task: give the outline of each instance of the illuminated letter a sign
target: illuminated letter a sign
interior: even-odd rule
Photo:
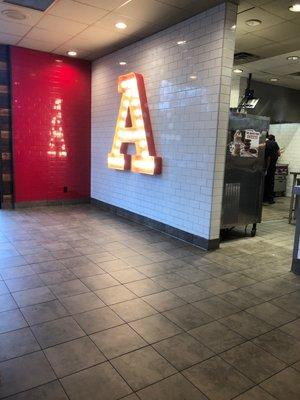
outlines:
[[[162,161],[161,157],[157,157],[156,153],[146,95],[143,76],[137,73],[130,73],[119,77],[118,82],[118,90],[122,95],[115,134],[111,151],[108,155],[108,167],[113,169],[122,170],[130,170],[134,172],[154,175],[161,173],[162,165]],[[133,155],[127,154],[128,146],[130,143],[135,144],[136,153]]]

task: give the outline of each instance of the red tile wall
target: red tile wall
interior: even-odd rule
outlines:
[[[11,52],[12,86],[12,118],[15,201],[20,202],[49,200],[78,199],[90,196],[90,172],[91,74],[90,63],[83,60],[73,59],[52,54],[12,46]],[[61,99],[61,126],[67,154],[66,156],[58,154],[61,147],[60,142],[56,142],[55,155],[48,154],[51,135],[51,121],[58,111],[53,109],[56,99]],[[68,192],[63,192],[66,187]]]

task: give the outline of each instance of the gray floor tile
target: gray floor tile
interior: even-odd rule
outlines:
[[[49,348],[45,350],[45,354],[56,374],[60,378],[101,363],[105,361],[106,359],[93,342],[87,337],[83,337],[78,339]]]
[[[84,278],[92,276],[104,274],[105,273],[100,267],[95,264],[91,262],[90,262],[83,266],[80,266],[74,267],[71,269],[74,274],[79,278]]]
[[[283,296],[276,299],[272,300],[272,304],[273,304],[287,311],[297,315],[298,316],[300,316],[300,291],[295,292],[287,294]],[[278,290],[277,293],[278,295]]]
[[[20,307],[24,307],[32,305],[50,301],[55,299],[55,297],[51,291],[46,287],[37,287],[39,288],[30,289],[17,292],[14,292],[13,295],[14,299],[19,306]]]
[[[300,386],[300,373],[291,368],[288,368],[280,372],[267,380],[261,384],[261,387],[270,394],[274,396],[277,400],[299,400]]]
[[[224,361],[217,357],[213,358],[203,362],[184,371],[183,374],[190,381],[203,393],[210,399],[215,400],[229,400],[240,394],[253,386],[253,383],[247,378]]]
[[[140,319],[157,313],[157,311],[148,304],[141,299],[138,298],[121,303],[110,306],[123,320],[127,322],[131,322]]]
[[[67,297],[77,295],[83,293],[89,292],[89,289],[78,279],[74,280],[73,280],[49,286],[52,292],[59,298]]]
[[[114,369],[109,363],[102,363],[102,364],[74,374],[64,378],[61,381],[63,386],[71,400],[82,400],[86,399],[101,400],[117,400],[132,392],[130,388],[117,372]]]
[[[124,355],[114,359],[111,361],[113,365],[130,386],[136,391],[145,387],[175,373],[176,371],[173,367],[154,350],[150,346]]]
[[[83,313],[79,314],[75,314],[74,317],[83,330],[89,335],[94,333],[120,325],[124,323],[109,307],[103,307],[103,308],[87,311]]]
[[[269,331],[273,328],[272,326],[246,312],[242,311],[242,312],[224,318],[220,320],[220,322],[238,333],[246,338],[250,339],[260,335]]]
[[[279,329],[284,332],[294,337],[298,340],[300,341],[300,319],[298,319],[285,325],[280,327]]]
[[[27,264],[27,262],[24,258],[23,256],[14,256],[10,257],[4,257],[0,259],[0,270],[5,268],[22,266]]]
[[[215,354],[214,353],[187,333],[183,333],[159,342],[152,346],[165,358],[178,370],[182,370],[211,357]]]
[[[216,353],[220,353],[244,342],[246,339],[230,329],[216,321],[212,322],[189,331],[190,334],[205,345]]]
[[[35,272],[36,273],[45,273],[59,270],[64,269],[64,266],[60,261],[56,260],[50,260],[48,261],[35,263],[30,265],[31,267]]]
[[[230,364],[250,379],[256,383],[259,383],[263,381],[286,367],[286,364],[274,357],[269,353],[265,351],[259,347],[250,342],[246,342],[224,353],[222,353],[221,357]]]
[[[29,276],[35,274],[34,270],[32,269],[30,265],[24,265],[26,266],[21,266],[12,268],[2,269],[1,270],[0,274],[4,280],[7,280],[16,278],[20,278],[25,276]]]
[[[194,302],[214,296],[212,293],[205,290],[196,285],[192,284],[188,285],[173,289],[171,289],[171,292],[183,299],[184,301],[189,302]]]
[[[206,400],[207,398],[194,386],[186,379],[180,374],[176,374],[150,386],[146,388],[139,391],[138,393],[140,400],[181,400]]]
[[[185,330],[189,330],[205,324],[214,320],[210,316],[204,313],[191,305],[187,305],[180,307],[163,313],[166,317]]]
[[[246,292],[242,289],[239,289],[232,291],[219,295],[219,297],[228,302],[238,307],[242,310],[254,306],[263,302],[263,300]]]
[[[105,304],[110,305],[130,300],[136,298],[136,295],[135,295],[125,287],[122,285],[117,285],[119,286],[115,286],[95,291],[96,294]]]
[[[53,271],[40,274],[39,275],[40,279],[44,282],[44,284],[49,286],[51,285],[76,279],[76,276],[69,270],[65,268],[57,271]]]
[[[4,333],[7,332],[26,327],[28,325],[23,317],[22,313],[19,310],[15,309],[16,310],[12,310],[1,312],[0,315],[0,333]]]
[[[156,276],[151,279],[155,282],[156,282],[165,289],[170,289],[183,286],[189,284],[189,281],[183,277],[175,273],[167,273],[167,274]]]
[[[164,289],[157,283],[148,278],[143,280],[138,281],[129,283],[125,285],[128,289],[140,297],[145,296],[163,291]]]
[[[128,324],[137,332],[149,343],[153,343],[167,338],[175,335],[181,332],[182,330],[162,315],[159,314],[151,316],[132,322]]]
[[[9,294],[2,294],[4,295],[0,295],[0,312],[11,310],[18,308],[18,307],[12,296]]]
[[[58,381],[54,381],[30,390],[24,392],[8,398],[10,400],[68,400],[68,399],[62,387]]]
[[[257,386],[249,390],[235,398],[235,400],[276,400],[275,398],[259,387]]]
[[[218,278],[215,278],[206,280],[197,283],[200,287],[209,291],[216,295],[226,293],[231,291],[237,289],[237,287]]]
[[[141,280],[146,278],[146,276],[133,268],[127,268],[129,269],[124,269],[120,271],[114,271],[110,272],[111,275],[122,284],[128,283]]]
[[[296,317],[295,315],[288,312],[272,304],[273,303],[266,302],[250,308],[245,311],[249,313],[275,327],[285,324],[295,319]]]
[[[193,303],[193,306],[199,309],[208,315],[210,315],[212,318],[217,319],[231,315],[240,311],[240,309],[216,296],[203,300]]]
[[[9,292],[8,288],[5,283],[4,281],[0,281],[0,295],[5,294],[9,294]]]
[[[0,361],[4,361],[13,358],[17,357],[40,350],[40,347],[29,328],[25,328],[17,330],[1,334],[0,337]]]
[[[91,276],[86,278],[82,278],[82,281],[89,289],[94,291],[114,286],[119,285],[118,281],[108,274],[101,274],[103,275],[99,275]]]
[[[71,314],[75,314],[95,309],[100,308],[105,306],[105,305],[96,294],[95,294],[91,292],[87,292],[89,293],[85,293],[73,296],[67,297],[62,298],[61,301],[64,306]]]
[[[1,377],[0,394],[0,398],[20,392],[34,387],[55,380],[55,376],[43,353],[40,351],[27,355],[0,363],[0,373]]]
[[[114,358],[124,354],[138,349],[147,345],[147,343],[132,329],[127,325],[122,325],[100,332],[99,332],[90,336],[91,338],[108,359]]]
[[[205,280],[206,279],[211,279],[212,277],[213,276],[208,273],[198,269],[195,267],[191,266],[187,266],[176,270],[176,274],[177,274],[183,277],[189,281],[189,282],[194,283]]]
[[[169,291],[163,291],[165,292],[161,292],[147,296],[143,297],[143,300],[147,302],[149,304],[155,309],[160,312],[171,310],[171,309],[179,307],[186,304],[184,300]]]
[[[36,273],[32,275],[6,280],[5,282],[10,291],[13,292],[19,291],[36,288],[40,287],[45,286],[45,285]]]
[[[253,340],[253,342],[262,348],[285,362],[290,364],[300,360],[300,341],[289,335],[277,329],[263,335]]]
[[[86,335],[84,332],[72,317],[64,317],[56,320],[33,326],[32,330],[34,334],[42,348],[46,348],[52,346],[75,339]]]
[[[20,309],[22,313],[29,324],[29,325],[33,325],[53,320],[63,317],[68,315],[68,313],[58,300],[54,300],[52,301],[25,307]]]

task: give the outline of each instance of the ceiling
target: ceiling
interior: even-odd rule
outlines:
[[[242,75],[246,76],[251,71],[254,79],[276,85],[280,85],[298,89],[300,90],[300,77],[289,76],[300,71],[300,59],[297,61],[288,61],[287,57],[293,55],[300,56],[300,13],[295,13],[288,10],[289,6],[293,0],[240,0],[236,28],[236,48],[235,52],[245,52],[250,53],[259,57],[259,61],[249,62],[238,66],[244,71]],[[262,21],[260,25],[253,27],[247,26],[245,22],[251,19],[258,19]],[[271,82],[270,78],[278,78],[278,82]]]
[[[115,50],[190,17],[206,9],[223,2],[225,0],[55,0],[51,6],[44,12],[13,5],[0,0],[0,43],[17,45],[23,47],[66,55],[68,50],[75,49],[79,58],[91,60]],[[13,20],[2,13],[6,10],[17,10],[26,17],[21,20]],[[124,22],[128,25],[126,30],[119,30],[114,26],[118,22]]]

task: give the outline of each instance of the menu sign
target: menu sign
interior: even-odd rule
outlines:
[[[228,147],[230,154],[236,157],[258,157],[260,137],[261,137],[261,133],[252,129],[248,129],[242,130],[238,129],[231,132],[231,141],[228,145]]]

